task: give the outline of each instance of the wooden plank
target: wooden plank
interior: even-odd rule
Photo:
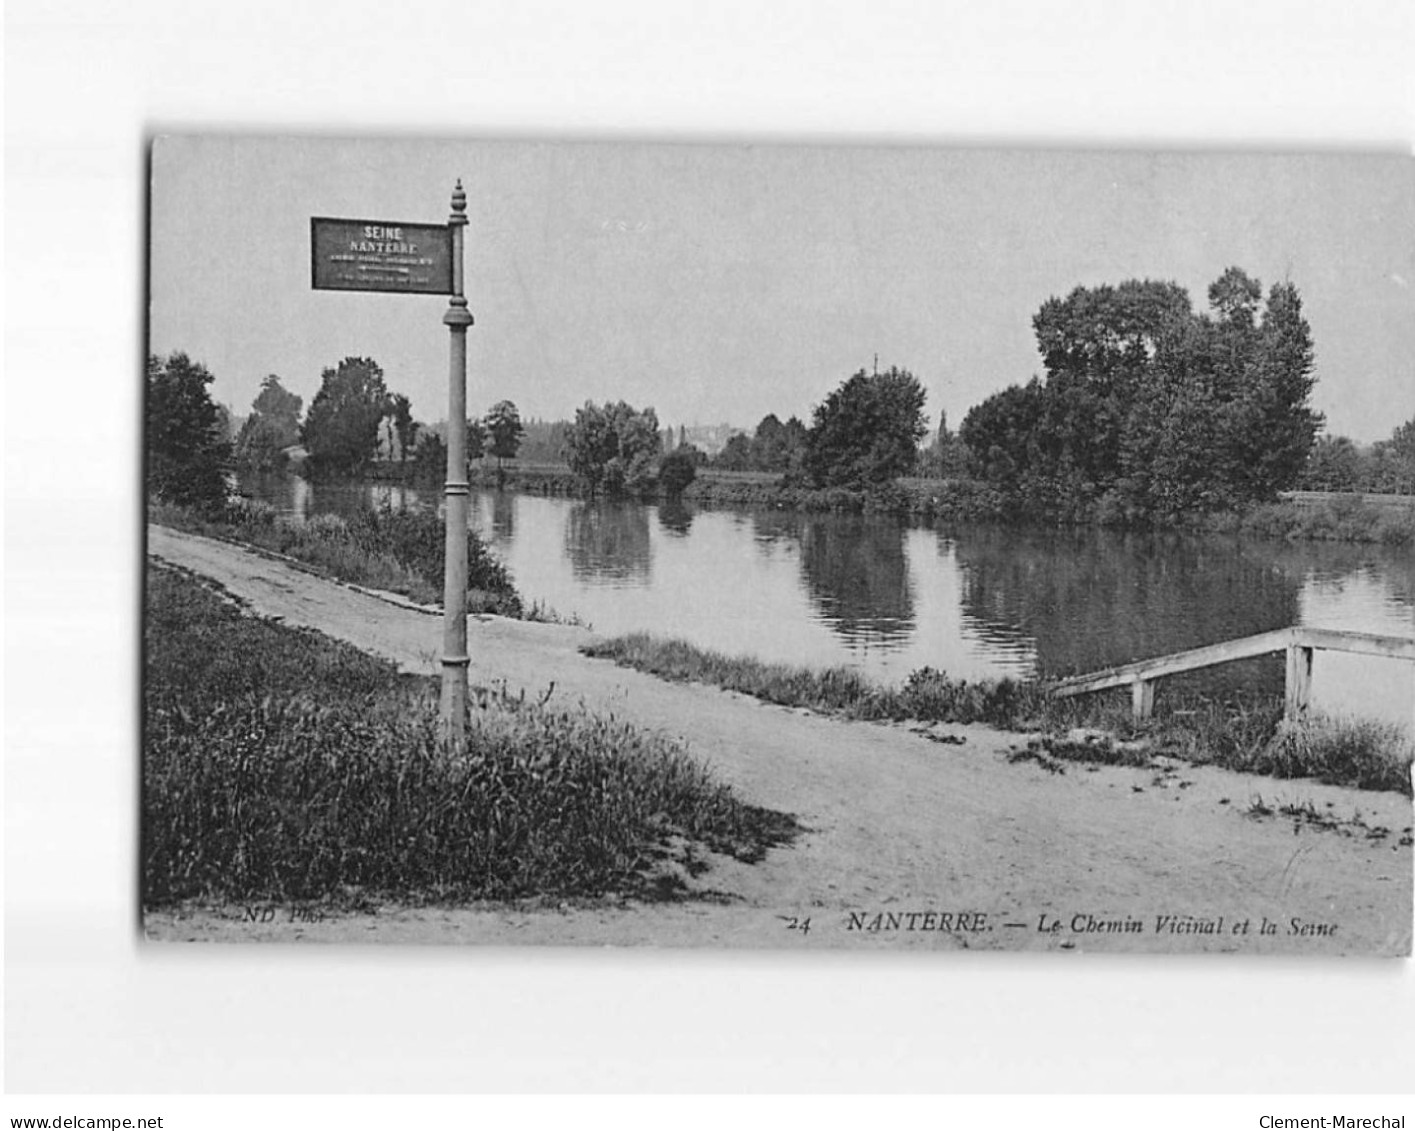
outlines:
[[[1132,663],[1062,680],[1053,686],[1052,694],[1063,697],[1132,685],[1133,707],[1140,719],[1142,685],[1149,685],[1160,677],[1286,650],[1289,654],[1288,669],[1289,709],[1294,694],[1300,694],[1303,708],[1309,698],[1313,648],[1415,661],[1415,639],[1339,630],[1296,626]],[[1294,652],[1305,652],[1305,674],[1299,671],[1294,675]],[[1150,685],[1148,694],[1152,703],[1154,688]]]
[[[1308,647],[1415,661],[1415,638],[1398,637],[1318,628],[1301,627],[1294,629],[1295,641]]]
[[[1140,679],[1148,681],[1164,676],[1240,659],[1250,658],[1284,650],[1293,640],[1293,629],[1282,629],[1270,632],[1124,665],[1060,681],[1053,688],[1053,695],[1067,696],[1129,685]]]

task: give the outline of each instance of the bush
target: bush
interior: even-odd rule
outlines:
[[[664,456],[660,462],[657,479],[660,489],[668,498],[677,498],[695,480],[697,473],[697,463],[690,452],[680,448]]]

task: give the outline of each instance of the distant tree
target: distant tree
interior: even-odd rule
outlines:
[[[163,359],[151,354],[147,361],[145,419],[147,490],[157,500],[214,511],[224,507],[227,493],[226,474],[230,465],[231,449],[223,434],[221,415],[207,388],[215,378],[203,365],[191,361],[187,354],[178,351]]]
[[[260,391],[252,403],[253,412],[266,418],[281,429],[283,437],[288,439],[287,447],[298,442],[299,417],[303,406],[302,397],[283,388],[278,375],[270,374],[263,379]]]
[[[308,451],[312,471],[319,477],[356,476],[377,455],[380,427],[387,410],[388,396],[382,369],[371,359],[347,357],[335,367],[323,370],[321,387],[310,405],[301,433],[302,442]]]
[[[465,456],[468,461],[481,459],[486,454],[487,432],[486,427],[480,419],[471,418],[466,423]]]
[[[1395,428],[1390,438],[1374,444],[1368,463],[1369,468],[1363,486],[1369,490],[1386,493],[1415,494],[1415,417]]]
[[[652,483],[654,463],[662,448],[656,414],[651,407],[639,412],[624,401],[598,406],[589,401],[577,411],[575,420],[566,431],[565,457],[572,471],[583,479],[592,494],[602,489],[612,495],[643,490]]]
[[[755,465],[752,439],[743,432],[730,437],[723,449],[714,460],[714,466],[725,471],[744,471],[753,470]]]
[[[558,463],[563,461],[566,431],[570,426],[568,421],[553,421],[527,420],[523,422],[524,430],[517,458],[523,461],[536,461],[546,463]]]
[[[935,478],[959,478],[967,474],[968,449],[959,436],[949,430],[946,411],[941,411],[938,432],[934,441],[923,454],[920,461],[920,473]]]
[[[524,431],[517,408],[510,400],[502,400],[491,407],[485,419],[485,426],[490,438],[490,453],[497,458],[499,470],[504,459],[514,459],[519,449]]]
[[[845,486],[860,487],[887,482],[914,470],[918,443],[927,430],[922,411],[926,393],[916,378],[907,371],[892,367],[887,373],[867,375],[863,369],[844,382],[815,409],[804,456],[804,468],[816,486]]]
[[[445,441],[436,432],[426,431],[419,437],[414,453],[414,476],[420,482],[431,484],[445,482],[447,467],[447,451]]]
[[[264,471],[285,464],[285,450],[297,444],[300,438],[299,416],[303,406],[303,398],[284,389],[277,375],[270,374],[263,380],[260,391],[252,403],[252,412],[246,419],[235,442],[235,457],[238,465]]]
[[[412,417],[410,399],[402,394],[392,394],[389,399],[389,416],[397,440],[400,464],[405,463],[410,451],[414,450],[421,425]]]
[[[799,466],[803,458],[807,445],[807,430],[798,418],[793,416],[783,424],[775,414],[768,414],[758,425],[753,439],[752,462],[754,470],[773,472],[788,472]]]
[[[1317,439],[1311,450],[1299,484],[1303,489],[1320,491],[1349,492],[1363,489],[1363,462],[1361,452],[1349,437],[1324,435]]]
[[[696,477],[697,465],[689,448],[680,447],[663,456],[660,461],[657,477],[660,488],[669,499],[677,499]]]

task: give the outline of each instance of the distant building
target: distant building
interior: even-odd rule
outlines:
[[[703,425],[679,426],[679,444],[685,441],[711,457],[719,454],[734,435],[750,435],[750,430],[729,424],[724,423],[712,425]]]

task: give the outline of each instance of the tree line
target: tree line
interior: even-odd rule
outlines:
[[[1208,309],[1196,311],[1188,293],[1174,282],[1143,280],[1075,289],[1044,302],[1031,321],[1044,372],[990,396],[969,411],[955,434],[941,413],[934,440],[924,449],[926,390],[908,369],[853,373],[814,407],[809,424],[768,413],[751,433],[736,434],[714,458],[661,430],[655,410],[619,402],[585,403],[570,421],[522,423],[514,403],[503,400],[466,424],[467,458],[515,459],[526,441],[536,460],[564,462],[590,495],[681,494],[702,467],[776,474],[784,485],[869,491],[908,475],[980,482],[998,493],[1010,514],[1052,521],[1166,522],[1184,514],[1244,507],[1296,487],[1324,490],[1415,491],[1415,419],[1401,426],[1386,440],[1365,451],[1343,437],[1318,437],[1324,420],[1308,404],[1314,384],[1314,347],[1297,288],[1285,280],[1263,290],[1260,281],[1232,266],[1207,289]],[[268,375],[233,445],[220,439],[221,411],[205,393],[211,374],[183,354],[148,361],[149,478],[158,494],[211,491],[217,466],[275,467],[299,444],[315,477],[354,477],[367,470],[383,446],[422,477],[441,479],[447,453],[442,435],[413,419],[408,398],[388,391],[382,369],[372,359],[349,357],[322,372],[320,388],[301,420],[302,400]]]
[[[413,418],[409,397],[388,391],[382,368],[370,358],[349,357],[322,371],[320,387],[301,421],[303,398],[284,388],[278,375],[266,376],[235,439],[230,438],[230,413],[210,397],[209,387],[215,378],[206,367],[179,350],[164,359],[150,354],[147,364],[145,434],[149,493],[159,500],[209,509],[225,504],[228,474],[237,469],[264,471],[288,467],[295,452],[303,450],[302,472],[321,479],[358,477],[378,458],[381,445],[405,467],[411,460],[413,473],[440,480],[446,470],[446,442],[435,430]],[[515,403],[505,400],[493,404],[484,417],[465,422],[467,459],[495,456],[499,465],[518,454],[523,428]]]

